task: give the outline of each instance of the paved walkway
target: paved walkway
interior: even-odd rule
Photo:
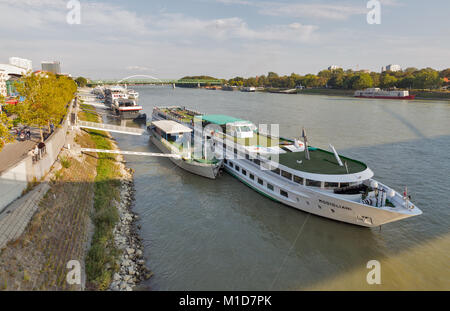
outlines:
[[[32,134],[30,140],[21,141],[17,140],[12,143],[6,144],[0,152],[0,173],[17,163],[27,156],[28,152],[34,148],[36,144],[40,142],[40,134],[38,129],[31,129]]]
[[[4,210],[0,215],[0,250],[11,240],[15,240],[22,234],[33,215],[38,208],[38,205],[41,199],[50,188],[47,182],[43,182],[25,195],[15,201]]]

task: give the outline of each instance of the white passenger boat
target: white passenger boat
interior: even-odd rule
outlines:
[[[123,119],[135,119],[140,117],[140,113],[144,107],[137,105],[136,100],[120,98],[114,100],[112,106],[111,104],[111,108],[112,112]]]
[[[224,166],[225,170],[248,186],[260,193],[276,201],[306,212],[344,222],[367,227],[374,227],[421,214],[421,210],[410,201],[407,193],[401,194],[389,187],[373,179],[374,173],[362,162],[338,154],[332,145],[329,151],[307,145],[306,134],[303,141],[274,137],[258,132],[251,122],[223,115],[204,115],[198,112],[181,107],[156,107],[153,111],[152,120],[177,120],[193,130],[201,121],[201,134],[195,134],[206,140],[201,144],[210,143],[216,158],[224,158]]]
[[[151,125],[147,128],[150,134],[150,139],[163,153],[176,154],[180,156],[179,158],[169,158],[172,162],[181,168],[194,174],[213,179],[217,176],[222,165],[223,161],[215,158],[210,159],[206,159],[202,157],[196,157],[191,147],[192,129],[174,121],[170,120],[162,120],[158,121],[152,121]]]
[[[105,87],[105,104],[109,106],[113,104],[115,100],[122,99],[126,99],[128,98],[127,89],[121,86],[117,85],[113,86]]]
[[[137,100],[139,97],[139,93],[137,91],[130,89],[128,89],[127,94],[128,92],[128,97],[129,99],[133,99]]]

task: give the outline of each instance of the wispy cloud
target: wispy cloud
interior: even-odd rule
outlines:
[[[256,8],[259,14],[271,16],[282,16],[299,18],[303,17],[332,20],[345,20],[355,15],[362,15],[367,13],[366,3],[365,1],[337,3],[315,2],[292,3],[271,1],[258,1],[236,0],[216,0],[217,2],[228,5],[239,5],[252,6]],[[381,4],[387,6],[401,6],[402,4],[397,0],[380,0]]]

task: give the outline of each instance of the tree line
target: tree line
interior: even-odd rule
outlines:
[[[359,89],[369,88],[369,87],[392,88],[392,87],[414,89],[436,89],[444,85],[449,85],[450,73],[450,68],[440,71],[429,68],[419,69],[411,67],[401,71],[370,72],[338,69],[328,70],[323,70],[316,74],[307,74],[303,76],[298,74],[293,73],[290,75],[280,76],[274,72],[270,72],[266,75],[246,78],[240,77],[236,77],[228,80],[224,80],[225,83],[234,86],[250,86],[272,88],[293,88],[300,86],[311,88]]]
[[[45,127],[50,133],[51,124],[58,125],[67,112],[67,105],[74,97],[78,87],[72,78],[61,75],[56,75],[52,73],[43,72],[35,73],[30,72],[19,79],[13,84],[22,100],[15,105],[7,105],[7,114],[3,112],[1,116],[0,127],[0,151],[4,144],[13,140],[10,130],[12,126],[11,116],[15,116],[14,122],[27,126],[39,128],[40,132],[41,141],[44,141],[44,135],[43,131]]]

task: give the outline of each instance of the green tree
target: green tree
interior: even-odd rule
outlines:
[[[367,73],[363,73],[359,75],[358,75],[353,83],[352,88],[355,89],[362,89],[369,88],[373,86],[373,81],[371,75]]]
[[[15,84],[17,90],[20,95],[24,97],[24,101],[17,104],[11,111],[17,115],[23,124],[38,127],[40,131],[41,141],[44,140],[43,127],[50,127],[50,123],[58,124],[66,112],[66,108],[69,101],[73,98],[76,91],[76,83],[71,79],[64,76],[59,76],[49,73],[37,73],[39,74],[29,73],[21,78],[19,82]]]
[[[389,88],[395,86],[398,80],[393,76],[389,74],[386,74],[382,76],[380,80],[380,86],[383,88]]]
[[[1,111],[4,104],[5,106],[5,99],[0,93],[0,151],[1,151],[5,144],[14,140],[13,136],[10,134],[11,126],[12,128],[12,123],[10,119],[8,117],[5,112]]]
[[[86,86],[88,82],[86,78],[82,77],[77,77],[79,78],[75,79],[75,81],[79,87],[84,87]]]
[[[413,81],[414,88],[423,89],[431,89],[436,88],[440,86],[442,82],[440,78],[439,77],[439,73],[431,68],[427,68],[421,70],[415,75],[414,82]]]

